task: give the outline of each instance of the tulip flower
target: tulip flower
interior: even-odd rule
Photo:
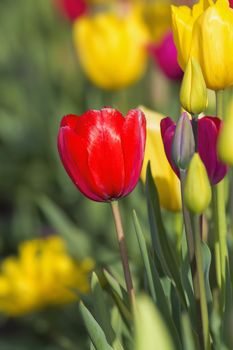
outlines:
[[[229,0],[230,7],[233,8],[233,0]]]
[[[233,11],[230,7],[228,0],[218,0],[215,2],[212,0],[201,0],[191,8],[185,6],[180,7],[172,6],[172,17],[174,38],[178,53],[178,61],[184,71],[185,67],[190,57],[194,57],[200,64],[207,87],[214,90],[218,90],[223,89],[233,84],[233,72],[232,68],[233,64]]]
[[[140,107],[144,113],[146,117],[147,123],[147,136],[145,152],[145,156],[141,174],[141,178],[144,183],[146,182],[146,171],[149,160],[150,164],[153,178],[158,190],[160,201],[161,206],[166,209],[172,211],[177,211],[181,209],[180,185],[177,177],[173,171],[167,159],[164,151],[163,142],[161,137],[160,128],[160,123],[163,118],[163,116],[157,113],[147,109],[143,107]]]
[[[55,5],[63,16],[70,20],[72,22],[74,21],[86,12],[87,8],[87,4],[85,0],[53,0],[53,1]]]
[[[99,13],[92,16],[84,16],[76,22],[73,28],[74,43],[82,66],[89,79],[100,88],[109,89],[118,89],[130,85],[139,79],[145,71],[147,60],[146,45],[149,39],[148,31],[144,23],[136,12],[128,13],[122,16],[109,12]]]
[[[217,154],[217,143],[219,132],[223,121],[216,117],[206,116],[197,120],[198,128],[198,142],[197,149],[201,159],[205,165],[210,182],[214,185],[222,180],[226,174],[228,169],[227,166],[220,161]],[[175,132],[176,124],[168,117],[161,120],[161,132],[165,151],[168,161],[179,178],[180,173],[172,158],[172,145]]]
[[[58,138],[58,148],[61,159],[68,174],[79,190],[87,197],[95,201],[102,202],[109,202],[118,199],[127,195],[134,189],[139,179],[144,155],[146,131],[146,123],[144,115],[139,109],[130,110],[124,118],[120,112],[111,108],[104,108],[100,110],[90,110],[80,116],[70,115],[63,117],[60,127]]]
[[[203,213],[210,203],[212,194],[211,195],[211,190],[206,169],[198,153],[195,153],[192,158],[187,172],[187,176],[185,182],[185,187],[184,192],[185,198],[185,202],[189,210],[197,214]]]
[[[177,58],[177,50],[174,43],[173,39],[173,35],[170,31],[165,34],[165,35],[162,40],[159,44],[150,44],[148,47],[149,52],[159,67],[165,75],[168,78],[172,80],[181,80],[183,73],[178,63]]]

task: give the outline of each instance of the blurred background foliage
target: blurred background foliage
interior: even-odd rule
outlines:
[[[168,82],[156,68],[153,62],[149,62],[147,72],[141,80],[132,86],[116,92],[102,91],[87,80],[79,65],[72,41],[71,24],[60,17],[49,0],[1,0],[0,6],[0,165],[0,254],[2,259],[8,255],[15,254],[19,243],[25,240],[42,237],[56,233],[63,237],[67,243],[71,256],[80,259],[90,255],[96,262],[97,268],[108,265],[115,269],[119,267],[118,254],[113,225],[108,205],[88,201],[76,190],[64,170],[58,157],[56,139],[60,120],[63,115],[71,113],[80,114],[90,108],[96,109],[105,106],[110,105],[125,113],[130,109],[142,104],[159,112],[176,117],[179,111],[179,82]],[[64,349],[85,349],[87,341],[76,303],[62,308],[45,310],[36,314],[19,318],[9,318],[3,315],[0,319],[0,348],[6,350],[43,349],[47,350]],[[146,206],[143,187],[140,183],[132,195],[120,202],[127,236],[130,258],[134,263],[134,269],[140,271],[141,265],[131,216],[132,208],[136,209],[142,223],[147,229],[146,214]],[[166,213],[167,218],[166,222],[169,226],[169,215],[176,215]]]

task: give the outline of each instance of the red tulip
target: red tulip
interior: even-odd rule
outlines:
[[[68,19],[73,22],[74,21],[79,17],[85,13],[87,9],[87,5],[85,0],[53,0],[53,1],[55,5],[58,9],[62,15]]]
[[[214,185],[223,179],[227,172],[228,167],[219,160],[217,154],[217,141],[218,135],[223,121],[216,117],[206,116],[198,119],[198,152],[206,168],[209,178],[210,182]],[[168,160],[173,169],[179,178],[179,169],[175,165],[172,159],[172,147],[173,137],[175,132],[176,124],[168,117],[161,120],[161,133],[164,145],[165,152]]]
[[[167,78],[168,78],[172,80],[181,80],[183,75],[183,72],[180,67],[178,63],[177,56],[177,50],[175,44],[174,45],[173,35],[171,31],[169,31],[164,37],[159,45],[154,44],[150,44],[148,47],[149,52],[153,58]]]
[[[66,170],[73,182],[84,195],[92,200],[100,202],[111,201],[128,195],[135,187],[138,181],[140,175],[144,154],[146,131],[146,123],[144,114],[138,109],[130,110],[124,119],[120,112],[111,108],[104,108],[100,110],[90,110],[80,116],[72,115],[68,115],[62,118],[58,138],[58,148],[61,159]]]
[[[230,7],[233,8],[233,0],[229,0]]]

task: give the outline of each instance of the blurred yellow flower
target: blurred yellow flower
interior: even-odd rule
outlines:
[[[9,257],[3,260],[1,264],[0,281],[0,312],[8,315],[17,316],[40,309],[49,305],[58,305],[72,302],[78,299],[78,293],[88,293],[89,289],[89,283],[88,276],[94,265],[92,260],[88,258],[80,262],[75,261],[67,254],[65,242],[59,237],[54,235],[44,239],[37,239],[21,243],[19,247],[19,253],[17,257]]]
[[[111,12],[101,12],[91,16],[84,16],[74,23],[73,32],[74,41],[82,67],[92,82],[101,88],[110,89],[118,89],[126,86],[134,82],[140,78],[144,72],[147,60],[146,45],[148,41],[149,37],[148,31],[145,25],[141,19],[138,11],[132,11],[123,15]]]
[[[141,175],[141,179],[145,184],[146,178],[146,170],[148,162],[150,161],[151,169],[154,180],[157,187],[160,199],[160,203],[162,207],[168,210],[173,211],[177,211],[181,209],[180,184],[178,178],[171,167],[166,157],[165,153],[162,139],[160,131],[160,121],[165,117],[160,114],[140,106],[139,108],[144,112],[146,117],[147,123],[147,136],[145,154]]]
[[[191,8],[184,6],[179,7],[172,6],[172,18],[174,37],[178,52],[178,59],[181,66],[184,70],[190,56],[192,56],[198,60],[200,65],[208,88],[215,90],[223,89],[233,84],[233,10],[230,8],[228,0],[218,0],[215,2],[212,0],[201,0]]]

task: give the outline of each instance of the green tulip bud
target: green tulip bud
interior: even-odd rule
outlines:
[[[180,98],[181,104],[184,109],[190,113],[195,114],[199,114],[204,111],[207,107],[208,103],[207,90],[205,81],[199,64],[197,60],[192,57],[189,60],[187,64],[182,83],[180,93]]]
[[[185,199],[185,203],[189,210],[197,214],[203,213],[208,206],[211,200],[211,188],[208,177],[206,169],[198,153],[195,153],[192,158],[189,165],[185,182],[184,193]]]

